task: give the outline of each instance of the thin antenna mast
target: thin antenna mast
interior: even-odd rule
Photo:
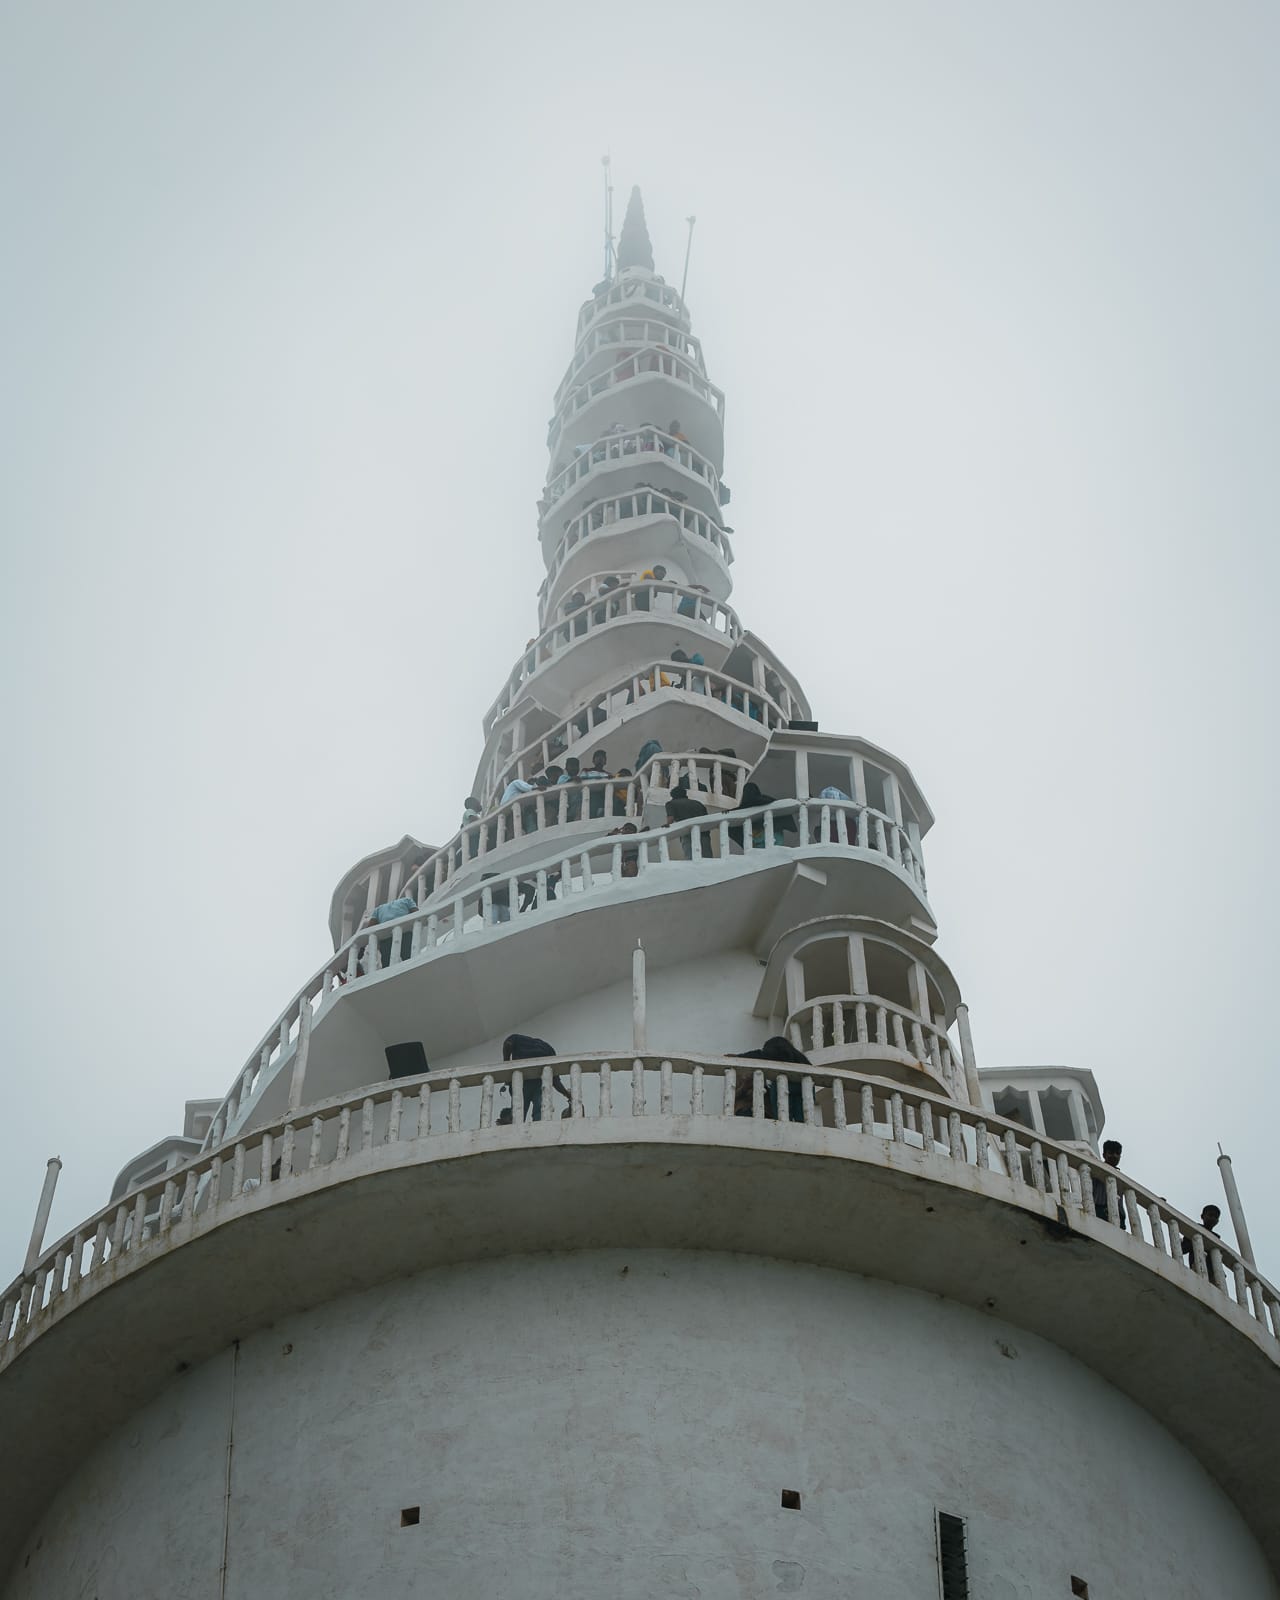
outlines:
[[[613,239],[612,216],[613,189],[611,181],[611,164],[609,154],[601,158],[604,175],[605,225],[604,234],[605,259],[604,264],[604,279],[609,282],[613,275]]]
[[[680,300],[684,301],[687,282],[694,226],[696,222],[696,216],[692,215],[686,218],[689,230],[680,295]]]

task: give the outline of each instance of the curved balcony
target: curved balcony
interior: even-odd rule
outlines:
[[[615,360],[620,346],[653,346],[670,349],[681,355],[705,377],[706,368],[699,340],[685,330],[658,319],[624,316],[598,321],[578,343],[565,374],[553,397],[553,410],[557,410],[574,380],[591,366],[594,357],[601,355],[611,361]]]
[[[670,414],[673,407],[688,411],[681,430],[698,453],[719,463],[723,453],[724,394],[683,357],[661,348],[642,348],[574,389],[565,397],[548,427],[548,449],[553,453],[564,443],[589,445],[602,433],[596,408],[607,403],[612,420],[628,429],[667,425],[653,415],[654,411]],[[692,408],[682,403],[691,398],[702,403]]]
[[[519,856],[540,860],[554,849],[576,848],[625,821],[655,828],[663,823],[665,804],[674,785],[682,781],[713,811],[735,806],[753,766],[750,762],[713,753],[682,752],[654,755],[633,774],[560,783],[517,796],[459,831],[453,840],[425,860],[417,873],[406,879],[399,893],[415,897],[421,910],[502,864],[509,872],[520,870]],[[519,879],[522,901],[533,895],[533,879]]]
[[[582,493],[616,471],[640,468],[669,480],[656,486],[659,490],[678,490],[703,496],[708,511],[716,513],[729,496],[713,464],[687,443],[655,426],[606,433],[590,444],[577,447],[573,459],[550,478],[538,503],[541,536],[545,546],[549,520],[557,506],[570,508]]]
[[[547,576],[539,589],[539,613],[545,617],[549,602],[584,582],[583,568],[588,560],[603,560],[643,568],[668,556],[687,570],[689,581],[706,587],[717,599],[726,600],[732,586],[727,569],[734,559],[726,531],[713,519],[659,491],[645,487],[596,502],[568,522],[565,533],[550,560]]]
[[[580,308],[576,336],[580,341],[594,322],[620,313],[626,315],[642,310],[647,317],[658,313],[669,317],[686,330],[690,327],[689,313],[676,290],[656,277],[646,277],[640,271],[628,270],[616,278]]]
[[[83,1457],[182,1370],[300,1309],[407,1274],[493,1254],[662,1245],[796,1259],[924,1290],[1037,1333],[1116,1385],[1181,1440],[1237,1506],[1275,1564],[1280,1558],[1272,1473],[1280,1335],[1280,1292],[1224,1242],[1128,1176],[991,1113],[835,1066],[777,1072],[771,1064],[710,1056],[600,1052],[373,1084],[274,1121],[97,1211],[47,1249],[0,1294],[0,1344],[11,1476],[0,1526],[0,1560],[11,1561],[39,1511]],[[1107,1217],[1094,1215],[1094,1177],[1105,1175]]]
[[[948,1093],[959,1096],[962,1092],[962,1071],[946,1031],[922,1019],[906,1007],[874,994],[817,997],[787,1017],[786,1033],[796,1047],[822,1061],[835,1056],[882,1060],[889,1055],[907,1068],[930,1077]]]
[[[619,651],[649,656],[676,642],[694,651],[711,648],[716,668],[743,633],[734,609],[693,589],[665,581],[647,580],[611,592],[607,600],[586,604],[569,619],[552,625],[527,647],[483,721],[486,738],[499,718],[507,714],[530,684],[537,680],[541,703],[549,710],[567,712],[573,693],[602,674]],[[572,651],[574,664],[562,672],[557,668]],[[625,639],[617,630],[630,630]]]
[[[664,733],[686,748],[723,747],[724,738],[749,739],[760,753],[771,732],[784,728],[794,713],[785,691],[781,704],[744,680],[707,668],[686,668],[665,658],[651,661],[607,689],[597,692],[572,714],[514,752],[500,752],[483,762],[473,791],[488,803],[516,777],[530,782],[549,766],[572,754],[582,759],[598,748],[615,749],[624,727],[637,752],[648,738],[655,719],[660,713]]]
[[[551,852],[493,879],[437,900],[437,868],[444,888],[456,845],[437,853],[425,874],[432,901],[402,918],[356,932],[301,988],[254,1051],[221,1103],[209,1130],[209,1145],[240,1125],[295,1058],[299,1041],[327,1007],[394,972],[463,950],[499,931],[512,933],[592,904],[603,907],[621,895],[630,907],[637,897],[668,895],[702,882],[729,884],[742,876],[786,866],[812,856],[877,866],[879,877],[872,914],[905,923],[929,914],[921,864],[900,828],[864,807],[819,801],[782,800],[765,807],[737,809],[625,837],[605,838],[567,851]],[[869,881],[861,892],[869,902],[873,894]]]

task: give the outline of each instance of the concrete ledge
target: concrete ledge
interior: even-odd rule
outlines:
[[[22,1347],[0,1374],[0,1407],[5,1445],[0,1512],[0,1572],[8,1569],[33,1518],[84,1454],[180,1372],[279,1317],[400,1276],[472,1259],[600,1247],[709,1249],[803,1261],[905,1284],[988,1312],[1049,1339],[1131,1396],[1190,1449],[1234,1501],[1280,1572],[1280,1530],[1274,1514],[1280,1432],[1280,1377],[1276,1342],[1225,1296],[1111,1225],[1065,1211],[1005,1176],[856,1132],[739,1119],[666,1116],[532,1124],[386,1145],[242,1195],[144,1245],[65,1293],[35,1319]]]

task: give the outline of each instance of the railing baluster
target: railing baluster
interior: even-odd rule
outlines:
[[[921,1106],[921,1135],[926,1152],[933,1153],[934,1137],[934,1126],[932,1105],[927,1101],[922,1101]]]
[[[966,1161],[961,1119],[958,1112],[953,1111],[948,1114],[949,1140],[950,1155],[952,1160],[961,1163]]]
[[[673,1063],[669,1060],[664,1060],[660,1067],[660,1106],[661,1114],[667,1116],[671,1115],[673,1111]]]
[[[310,1125],[311,1134],[308,1153],[307,1166],[308,1171],[313,1170],[319,1163],[322,1145],[323,1129],[322,1119],[318,1116],[313,1116]]]
[[[339,1123],[335,1156],[335,1163],[340,1163],[348,1157],[350,1143],[350,1123],[351,1115],[349,1106],[343,1106],[339,1115]]]
[[[979,1119],[974,1125],[976,1165],[982,1169],[989,1169],[990,1163],[990,1157],[987,1126],[985,1120]]]
[[[482,1087],[480,1109],[480,1129],[485,1130],[493,1127],[494,1076],[486,1073],[482,1081]]]
[[[570,1119],[580,1119],[585,1116],[582,1097],[582,1069],[580,1063],[576,1062],[571,1064],[570,1075]]]
[[[704,1114],[704,1094],[703,1069],[701,1065],[695,1065],[692,1074],[691,1101],[691,1115],[700,1116]]]
[[[1043,1149],[1038,1140],[1032,1140],[1031,1145],[1031,1169],[1033,1186],[1040,1195],[1044,1195],[1046,1191]]]
[[[600,1064],[599,1075],[600,1102],[599,1113],[601,1119],[611,1117],[612,1113],[611,1083],[612,1071],[611,1064],[607,1061]]]
[[[735,1116],[737,1089],[737,1074],[734,1068],[730,1067],[725,1069],[723,1076],[723,1099],[721,1111],[721,1116],[727,1118]]]
[[[1004,1133],[1004,1143],[1006,1162],[1010,1178],[1017,1183],[1023,1182],[1023,1175],[1021,1161],[1015,1133],[1010,1129]]]
[[[461,1087],[459,1079],[451,1076],[448,1086],[447,1119],[447,1131],[454,1134],[461,1130]]]
[[[904,1137],[903,1118],[903,1101],[901,1093],[895,1090],[890,1097],[891,1123],[892,1137],[895,1142],[902,1142]]]
[[[632,1069],[632,1117],[642,1117],[645,1113],[645,1098],[644,1069],[642,1061],[638,1058],[633,1060]]]
[[[801,1092],[804,1124],[814,1127],[817,1123],[813,1078],[805,1073],[801,1080]]]
[[[403,1092],[396,1088],[392,1093],[389,1109],[387,1137],[387,1144],[393,1144],[398,1142],[399,1138],[403,1104]]]
[[[765,1111],[765,1081],[763,1069],[754,1069],[752,1073],[752,1119],[763,1119]]]
[[[831,1081],[831,1094],[834,1126],[839,1130],[845,1129],[847,1125],[846,1111],[843,1082],[838,1078]]]
[[[861,1089],[860,1102],[860,1115],[861,1131],[865,1134],[872,1134],[874,1130],[874,1102],[873,1091],[870,1085],[863,1085]]]

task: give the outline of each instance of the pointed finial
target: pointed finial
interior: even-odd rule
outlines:
[[[618,242],[616,262],[618,271],[631,267],[644,267],[652,271],[654,267],[653,254],[645,220],[642,198],[638,186],[632,189]]]

